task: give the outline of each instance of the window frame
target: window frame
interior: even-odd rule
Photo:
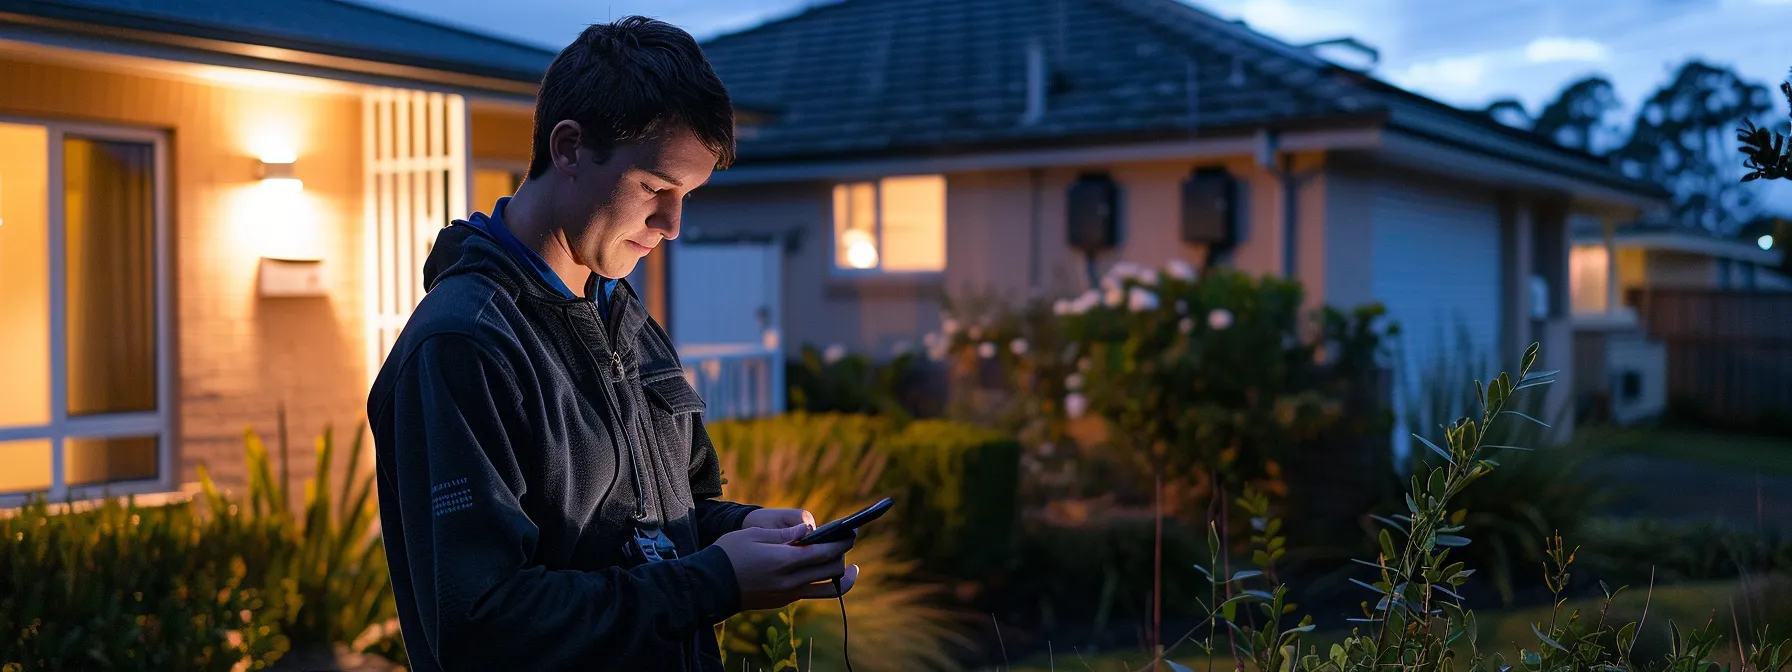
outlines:
[[[831,276],[843,280],[870,278],[910,279],[923,281],[936,280],[944,276],[949,259],[942,260],[942,268],[934,270],[888,270],[883,265],[886,251],[884,235],[884,216],[883,205],[886,179],[907,177],[939,177],[944,184],[943,205],[949,203],[950,181],[945,173],[916,173],[881,175],[872,178],[837,181],[830,184],[827,203],[828,261]],[[872,232],[878,255],[878,266],[863,269],[842,265],[840,261],[840,230],[839,213],[835,207],[837,190],[865,183],[872,184],[873,215]],[[942,213],[941,226],[942,242],[949,252],[949,207],[948,212]]]
[[[47,205],[50,290],[50,378],[51,414],[48,424],[0,427],[0,441],[49,439],[51,455],[51,484],[47,491],[0,493],[0,508],[14,508],[26,504],[31,496],[46,496],[54,504],[116,496],[166,493],[178,490],[180,478],[174,427],[175,369],[172,316],[172,260],[170,228],[170,178],[168,133],[157,129],[0,115],[0,122],[41,127],[47,131],[48,155]],[[151,411],[72,417],[68,413],[67,260],[66,184],[64,142],[70,136],[95,140],[146,144],[152,148],[152,240],[154,244],[156,408]],[[69,439],[153,436],[157,439],[157,478],[74,486],[67,484],[66,445]]]

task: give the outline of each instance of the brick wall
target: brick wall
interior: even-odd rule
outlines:
[[[75,121],[157,128],[168,134],[171,164],[170,184],[175,295],[176,433],[182,483],[196,479],[194,465],[203,462],[226,486],[243,484],[242,432],[249,427],[273,440],[278,406],[286,404],[294,451],[289,456],[294,487],[312,472],[312,442],[326,424],[334,424],[345,444],[363,418],[368,374],[363,363],[361,102],[354,91],[312,80],[259,77],[220,79],[203,71],[108,61],[103,67],[80,62],[0,60],[0,81],[8,82],[0,114],[30,120]],[[261,299],[256,292],[259,257],[270,244],[297,245],[325,259],[328,297]],[[257,197],[256,156],[272,147],[297,153],[296,175],[305,182],[298,226],[281,226]]]

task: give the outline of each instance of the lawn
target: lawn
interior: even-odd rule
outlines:
[[[1597,427],[1580,430],[1580,437],[1588,447],[1613,453],[1645,455],[1703,464],[1733,470],[1770,476],[1792,476],[1792,440],[1720,433],[1708,431]]]
[[[1735,581],[1657,587],[1651,596],[1646,586],[1623,591],[1613,603],[1609,618],[1615,622],[1641,619],[1647,602],[1647,619],[1639,630],[1644,634],[1636,648],[1637,658],[1650,659],[1665,653],[1670,620],[1683,631],[1704,626],[1714,613],[1721,613],[1724,623],[1729,623],[1731,601],[1739,594]],[[1530,625],[1549,622],[1551,610],[1547,606],[1509,611],[1477,610],[1481,647],[1513,657],[1518,644],[1534,649],[1539,645]],[[1049,659],[1046,655],[1034,656],[1013,666],[1009,672],[1125,672],[1144,669],[1149,660],[1145,652],[1135,651],[1080,655],[1067,646]],[[1597,617],[1602,606],[1600,600],[1579,600],[1568,603],[1563,614],[1579,611],[1585,617]],[[1307,641],[1308,646],[1317,646],[1322,651],[1348,634],[1344,632],[1324,632]],[[1196,656],[1172,657],[1176,661],[1200,672],[1207,670],[1207,661]],[[1737,621],[1744,630],[1752,630],[1744,604],[1737,604]],[[1231,660],[1213,660],[1215,670],[1233,670]],[[1733,662],[1734,654],[1722,652],[1714,655],[1722,662]],[[1733,639],[1728,636],[1731,627],[1724,625],[1726,646],[1733,647]]]

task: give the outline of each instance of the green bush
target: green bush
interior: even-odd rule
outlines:
[[[923,573],[953,578],[976,579],[1003,566],[1010,551],[1017,513],[1015,493],[1018,481],[1018,444],[999,432],[955,422],[934,420],[902,423],[889,418],[862,415],[793,413],[770,418],[719,422],[707,425],[713,442],[729,470],[731,484],[744,473],[771,468],[779,487],[755,492],[783,499],[814,497],[817,501],[851,502],[862,496],[895,497],[896,509],[876,526],[894,531],[903,557],[920,561]],[[853,470],[862,462],[877,468],[876,481],[863,484]],[[808,447],[794,454],[810,456],[787,464],[771,464],[772,460],[788,460],[791,447]],[[824,461],[815,455],[837,455]]]
[[[257,435],[246,431],[244,449],[249,478],[247,502],[218,491],[203,465],[198,469],[205,497],[193,502],[146,509],[127,499],[106,499],[90,512],[52,514],[41,498],[0,523],[0,579],[0,661],[18,664],[12,671],[104,668],[229,670],[245,659],[251,669],[266,669],[289,652],[324,650],[355,643],[396,616],[381,542],[374,530],[373,475],[357,469],[363,449],[360,431],[350,451],[344,489],[336,490],[330,478],[336,450],[328,428],[318,442],[316,476],[305,484],[303,509],[291,509],[285,468],[277,470]],[[361,646],[403,661],[402,647],[395,631]],[[288,449],[281,440],[281,464]]]
[[[10,672],[75,669],[147,670],[230,670],[245,657],[261,665],[276,659],[287,648],[277,620],[267,609],[261,592],[249,586],[243,558],[213,543],[208,524],[188,503],[148,508],[129,500],[109,499],[91,511],[53,514],[44,500],[38,499],[0,522],[0,663]]]
[[[955,459],[917,460],[913,448],[897,452],[886,448],[904,432],[886,418],[858,415],[790,415],[762,419],[719,422],[709,426],[726,478],[724,498],[773,507],[804,508],[821,522],[842,516],[888,495],[896,473],[919,473],[920,467],[891,468],[896,463],[944,465]],[[851,641],[857,670],[958,670],[955,654],[968,652],[971,644],[960,632],[964,615],[946,606],[950,599],[941,586],[918,580],[917,549],[932,538],[911,536],[905,531],[924,522],[903,519],[912,514],[950,525],[910,495],[906,485],[896,495],[906,507],[863,529],[848,560],[861,567],[860,578],[845,606],[852,625]],[[793,656],[820,669],[840,669],[842,631],[836,602],[801,601],[788,611],[748,612],[730,619],[718,628],[718,638],[731,668],[775,669]]]
[[[333,432],[328,426],[316,441],[314,477],[305,482],[302,509],[291,509],[291,487],[284,468],[277,475],[262,440],[251,430],[244,432],[245,462],[249,476],[248,503],[242,507],[218,491],[203,464],[197,470],[212,516],[207,533],[223,548],[232,549],[247,561],[247,583],[263,592],[294,649],[313,649],[353,643],[370,629],[397,617],[382,541],[374,528],[378,514],[372,473],[361,469],[365,432],[358,427],[346,461],[347,471],[339,491],[330,478],[336,453]],[[282,430],[279,448],[283,463],[288,450]]]
[[[923,364],[916,353],[901,353],[886,362],[877,362],[861,353],[847,353],[837,345],[828,352],[819,352],[811,345],[804,345],[799,357],[786,364],[787,403],[790,410],[811,413],[853,413],[883,415],[899,419],[937,415],[940,406],[926,394]]]

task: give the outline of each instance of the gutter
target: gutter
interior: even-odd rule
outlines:
[[[535,97],[539,76],[511,69],[477,66],[442,69],[442,61],[279,38],[198,28],[189,24],[89,10],[64,12],[81,18],[55,17],[0,11],[0,39],[170,60],[212,64],[375,84],[426,82],[464,90],[468,93]],[[227,38],[248,36],[263,43],[252,43]],[[177,35],[174,31],[203,33],[212,36]],[[80,19],[105,19],[109,24]]]

